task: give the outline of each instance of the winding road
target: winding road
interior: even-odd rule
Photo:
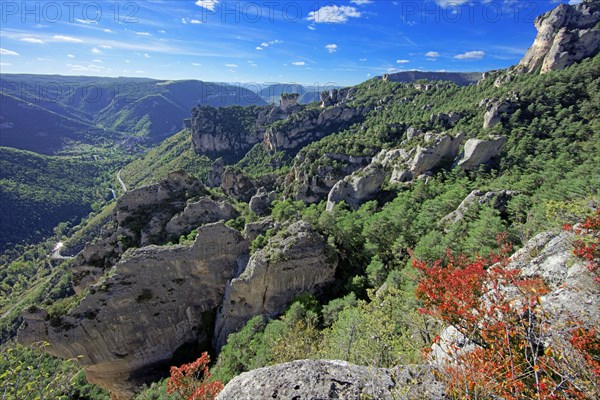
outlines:
[[[122,169],[121,169],[117,172],[116,177],[122,188],[124,192],[127,192],[127,188],[125,184],[121,178],[121,175]]]
[[[63,243],[59,241],[60,242],[57,242],[52,251],[51,256],[50,255],[51,260],[66,260],[74,258],[75,257],[67,256],[63,256],[60,254],[60,250],[63,246]]]

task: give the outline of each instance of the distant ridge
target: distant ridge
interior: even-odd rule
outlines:
[[[483,77],[483,72],[435,72],[413,71],[405,71],[391,74],[386,74],[378,79],[386,79],[393,82],[413,82],[418,80],[441,81],[451,81],[460,86],[465,86],[475,84]]]

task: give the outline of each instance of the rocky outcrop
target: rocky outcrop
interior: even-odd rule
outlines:
[[[587,261],[574,257],[572,244],[573,234],[569,232],[554,233],[544,232],[529,240],[523,248],[513,254],[507,268],[519,270],[522,277],[533,278],[542,278],[548,286],[550,292],[540,298],[539,306],[544,312],[544,329],[552,334],[545,338],[545,346],[554,347],[552,341],[560,339],[574,322],[598,329],[600,325],[600,287],[594,280],[594,274],[586,267]],[[476,345],[454,327],[450,326],[441,333],[439,343],[432,345],[431,364],[438,365],[451,362],[459,355],[475,349]],[[510,296],[511,291],[517,291],[510,286],[504,286],[503,290]]]
[[[463,134],[461,133],[454,137],[444,133],[428,133],[424,135],[424,144],[406,150],[405,147],[391,150],[384,150],[374,159],[386,167],[393,168],[393,172],[390,182],[395,183],[399,183],[408,182],[421,176],[437,168],[445,161],[451,161],[458,155]]]
[[[264,235],[268,230],[273,229],[278,229],[280,224],[276,224],[271,216],[260,219],[256,222],[252,222],[245,225],[244,232],[245,237],[247,237],[249,241],[253,241],[260,235]]]
[[[207,186],[213,188],[220,187],[222,182],[222,176],[225,171],[225,164],[223,158],[217,158],[212,164],[211,169],[208,174],[207,179]]]
[[[353,365],[343,361],[327,360],[300,360],[254,370],[242,374],[233,379],[218,396],[217,400],[295,399],[300,400],[329,399],[387,399],[392,400],[425,399],[437,400],[446,398],[443,385],[435,379],[429,366],[410,366],[393,369],[376,368]]]
[[[477,168],[483,164],[488,164],[490,161],[498,156],[507,140],[506,137],[496,136],[498,137],[492,137],[488,140],[472,139],[467,140],[464,147],[464,155],[458,163],[458,166],[465,170],[472,170]]]
[[[262,186],[250,200],[249,205],[250,210],[259,216],[265,216],[270,214],[270,210],[271,204],[276,198],[276,193],[273,191],[269,192]]]
[[[491,191],[473,190],[461,203],[456,210],[443,217],[440,222],[442,224],[449,224],[457,222],[463,219],[466,212],[474,205],[487,205],[497,210],[502,214],[507,214],[507,203],[520,192],[509,190]]]
[[[343,154],[326,153],[321,159],[316,161],[308,158],[302,155],[298,155],[295,160],[292,170],[286,179],[285,186],[291,190],[290,196],[292,196],[307,203],[315,203],[327,198],[331,190],[335,184],[345,177],[366,166],[371,162],[372,157],[360,156],[350,156]],[[323,166],[323,157],[329,161],[333,161],[337,164],[335,168],[328,163]]]
[[[226,194],[232,197],[245,202],[249,202],[251,198],[256,192],[256,187],[253,181],[236,168],[229,168],[222,174],[221,181],[221,187]]]
[[[118,199],[114,208],[111,222],[104,231],[102,236],[93,243],[86,245],[82,252],[76,257],[73,267],[73,284],[76,292],[80,292],[89,284],[95,283],[103,273],[104,270],[113,266],[127,249],[133,247],[141,247],[153,244],[162,244],[189,232],[184,225],[175,224],[171,226],[171,232],[167,231],[166,226],[174,216],[183,212],[187,206],[186,201],[187,197],[204,196],[208,193],[200,181],[182,171],[171,172],[166,179],[156,184],[129,191]],[[215,222],[225,215],[221,214],[218,219],[210,220],[205,218],[196,222]],[[194,222],[192,230],[198,226]]]
[[[19,331],[19,341],[28,344],[40,341],[50,342],[49,352],[63,358],[76,358],[84,368],[89,381],[110,390],[115,400],[130,399],[140,384],[157,378],[156,371],[167,369],[176,350],[185,347],[202,350],[210,349],[216,310],[220,303],[228,280],[234,277],[246,258],[249,244],[238,232],[226,227],[222,222],[201,227],[193,246],[146,247],[128,252],[118,264],[94,286],[89,287],[89,292],[77,307],[64,316],[46,320],[46,315],[40,312],[24,316],[24,324]]]
[[[321,107],[324,108],[332,106],[337,106],[352,100],[354,93],[355,95],[356,89],[354,88],[345,88],[341,89],[335,89],[322,92],[320,96],[321,103]]]
[[[386,172],[380,164],[372,164],[367,167],[359,170],[336,183],[331,190],[328,196],[326,208],[329,211],[333,210],[335,204],[344,201],[351,208],[356,209],[366,201],[374,199],[380,191],[386,176]]]
[[[265,143],[268,150],[275,151],[296,149],[302,145],[315,141],[323,137],[346,128],[353,124],[362,120],[369,110],[368,108],[353,108],[342,106],[334,106],[321,111],[312,109],[293,114],[283,122],[272,126],[265,132]]]
[[[434,125],[440,125],[444,129],[449,129],[453,127],[459,121],[465,116],[461,113],[452,111],[454,112],[447,113],[432,114],[430,118],[430,123]]]
[[[594,56],[600,52],[600,2],[594,0],[575,5],[562,4],[547,13],[536,18],[535,23],[538,33],[532,46],[520,62],[519,66],[529,72],[538,71],[542,73],[565,68],[585,58]]]
[[[219,155],[230,158],[234,156],[238,156],[246,152],[254,145],[262,140],[264,131],[260,130],[258,124],[248,126],[244,120],[258,120],[261,113],[266,113],[269,108],[265,107],[223,108],[216,108],[204,106],[193,108],[191,120],[189,124],[192,135],[192,141],[195,151],[200,154]],[[239,113],[245,114],[240,117]]]
[[[493,127],[500,123],[506,114],[511,114],[515,112],[518,108],[518,103],[513,99],[498,100],[492,99],[486,99],[481,102],[480,106],[485,106],[486,110],[484,115],[484,119],[483,128],[488,129]]]
[[[174,216],[166,225],[166,230],[172,237],[176,237],[184,232],[188,232],[202,225],[215,222],[222,220],[227,221],[236,218],[240,215],[229,202],[223,201],[217,202],[208,197],[203,197],[195,202],[189,203],[181,213]]]
[[[338,257],[331,253],[323,237],[311,229],[307,222],[296,222],[270,240],[267,246],[252,255],[245,270],[228,284],[215,328],[215,345],[218,350],[224,345],[229,334],[242,328],[244,324],[254,316],[261,315],[272,317],[280,315],[296,295],[306,292],[315,293],[333,281]]]

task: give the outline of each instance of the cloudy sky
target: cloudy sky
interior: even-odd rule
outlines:
[[[107,76],[134,76],[167,79],[195,79],[232,82],[296,82],[308,84],[335,83],[339,85],[355,84],[376,75],[404,70],[453,71],[481,71],[506,67],[517,63],[535,37],[534,18],[567,0],[409,0],[259,1],[197,0],[96,1],[32,1],[28,2],[1,0],[0,69],[2,73],[30,73]]]

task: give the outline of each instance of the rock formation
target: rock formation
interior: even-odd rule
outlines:
[[[188,232],[202,225],[222,220],[227,221],[238,217],[239,213],[235,210],[231,204],[225,201],[217,202],[208,197],[201,197],[198,201],[187,204],[183,212],[172,217],[170,221],[166,224],[166,231],[174,237],[183,233]]]
[[[489,191],[473,190],[460,204],[456,210],[443,217],[440,222],[441,224],[454,223],[463,219],[465,214],[471,206],[478,204],[479,205],[487,205],[497,210],[502,214],[506,214],[508,201],[514,196],[519,193],[511,190]]]
[[[354,123],[361,121],[368,112],[369,108],[353,108],[337,105],[320,111],[314,109],[306,110],[293,114],[280,124],[275,124],[266,130],[265,137],[265,143],[268,150],[274,151],[295,149],[310,142],[318,140],[331,133],[338,132],[343,129],[348,127]]]
[[[250,200],[249,204],[250,210],[259,216],[265,216],[270,214],[270,210],[271,204],[276,198],[276,193],[273,191],[269,192],[262,186]]]
[[[408,141],[402,148],[390,150],[385,150],[378,154],[374,161],[378,161],[387,168],[394,168],[390,182],[397,183],[407,182],[417,178],[440,166],[445,161],[452,161],[458,154],[463,136],[462,133],[454,137],[444,133],[437,134],[433,133],[428,133],[424,135],[424,145],[420,145],[410,148]]]
[[[249,202],[254,193],[256,193],[256,187],[253,181],[236,168],[227,168],[221,178],[221,187],[226,194],[232,197],[245,202]]]
[[[256,315],[275,316],[281,314],[294,297],[305,292],[315,293],[333,280],[338,257],[330,252],[323,237],[313,231],[306,222],[301,221],[293,224],[270,240],[267,246],[252,255],[245,270],[227,286],[221,309],[217,319],[215,331],[215,345],[218,350],[225,344],[228,334],[241,329],[246,322]]]
[[[323,156],[329,160],[335,161],[338,165],[335,169],[332,165],[323,165],[301,155],[296,156],[292,170],[286,179],[286,185],[291,191],[290,195],[307,203],[314,203],[327,198],[330,191],[337,182],[361,168],[367,166],[371,161],[371,157],[350,156],[343,154],[328,153]]]
[[[587,261],[574,257],[572,246],[572,233],[564,232],[557,234],[549,232],[539,234],[533,238],[521,249],[513,254],[511,261],[507,268],[521,270],[521,276],[531,278],[541,277],[549,287],[549,293],[541,297],[539,306],[544,310],[548,331],[553,332],[552,338],[547,336],[546,340],[556,340],[570,323],[579,322],[596,329],[600,328],[600,288],[594,281],[594,274],[587,269]],[[432,346],[431,362],[435,365],[450,362],[458,355],[476,348],[475,344],[471,342],[454,327],[450,326],[442,332],[439,343]],[[512,287],[508,286],[503,289],[510,293]]]
[[[24,316],[24,324],[19,331],[19,341],[28,344],[43,340],[50,342],[49,352],[63,358],[80,357],[79,362],[84,368],[89,381],[110,390],[114,400],[130,399],[140,384],[156,378],[157,369],[165,370],[175,353],[183,346],[205,350],[210,348],[216,310],[221,301],[227,281],[235,276],[248,253],[248,242],[236,231],[226,227],[222,222],[201,227],[193,246],[150,246],[128,252],[119,263],[94,286],[89,287],[89,292],[75,309],[64,316],[46,320],[45,312]]]
[[[341,105],[346,102],[351,100],[356,90],[357,89],[351,88],[345,88],[341,89],[335,89],[328,91],[323,91],[320,96],[321,103],[321,107],[324,108],[332,106],[337,106]]]
[[[333,210],[335,204],[344,201],[351,208],[356,209],[364,202],[373,199],[381,191],[381,187],[385,179],[386,173],[382,166],[377,164],[372,164],[367,167],[357,171],[336,183],[331,190],[328,196],[326,209],[329,211]]]
[[[465,170],[471,170],[476,169],[479,165],[486,164],[499,155],[503,147],[507,140],[506,137],[501,137],[492,137],[488,140],[472,139],[467,140],[464,147],[464,154],[462,158],[457,165]]]
[[[353,365],[343,361],[327,360],[300,360],[258,369],[241,374],[228,383],[222,392],[218,395],[217,400],[295,399],[300,400],[329,399],[352,399],[405,400],[412,399],[437,400],[446,398],[443,385],[435,380],[431,368],[424,366],[413,366],[391,369],[375,368]]]
[[[391,74],[385,74],[381,80],[393,82],[414,82],[419,80],[440,81],[450,81],[455,83],[460,86],[465,86],[475,84],[482,78],[482,73],[478,72],[469,73],[451,72],[434,72],[412,71],[405,71]]]
[[[484,118],[483,128],[488,129],[493,127],[500,123],[505,114],[511,114],[515,112],[518,107],[518,103],[513,99],[498,100],[492,99],[486,99],[481,102],[479,106],[485,106],[486,112]]]
[[[594,0],[575,5],[562,4],[547,13],[536,18],[535,25],[538,31],[537,38],[518,65],[528,72],[538,71],[542,73],[565,68],[585,58],[593,56],[600,52],[600,2]]]
[[[162,244],[172,239],[178,239],[180,235],[189,233],[187,226],[197,227],[202,223],[215,222],[227,216],[223,214],[215,215],[213,220],[195,214],[200,220],[187,219],[189,225],[171,224],[171,230],[167,231],[166,226],[176,215],[183,212],[187,206],[186,199],[193,196],[204,196],[208,193],[200,181],[181,171],[170,173],[166,179],[156,184],[143,187],[127,192],[117,200],[112,217],[112,221],[99,239],[85,246],[84,250],[76,257],[73,268],[73,284],[76,291],[80,292],[89,284],[93,284],[103,274],[104,270],[113,266],[127,249],[133,247],[141,247],[152,244]]]

